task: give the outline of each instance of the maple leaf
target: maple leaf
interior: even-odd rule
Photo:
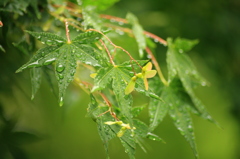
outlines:
[[[63,104],[63,99],[65,91],[69,84],[74,78],[74,75],[76,71],[77,64],[77,60],[87,64],[95,66],[99,66],[104,65],[105,59],[98,53],[95,50],[90,44],[95,42],[101,38],[101,36],[99,33],[90,31],[88,32],[82,33],[75,37],[70,43],[66,41],[66,39],[52,33],[42,32],[37,32],[25,31],[35,37],[44,44],[48,45],[47,46],[38,50],[34,56],[25,64],[16,71],[17,73],[22,71],[27,68],[35,67],[39,67],[51,64],[55,61],[55,72],[59,87],[59,103],[61,107]]]
[[[185,53],[190,50],[196,43],[197,45],[197,40],[189,40],[177,38],[174,42],[170,37],[167,41],[168,41],[167,61],[169,73],[169,83],[177,76],[179,77],[182,83],[184,88],[191,98],[194,104],[191,108],[192,112],[199,115],[203,118],[208,120],[218,125],[218,124],[210,115],[207,111],[205,107],[202,103],[196,96],[193,90],[196,86],[206,86],[208,82],[199,74],[196,68],[189,57]]]

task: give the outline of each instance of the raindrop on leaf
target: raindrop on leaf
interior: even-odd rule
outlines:
[[[57,72],[61,73],[65,68],[66,67],[61,64],[59,64],[56,69]]]

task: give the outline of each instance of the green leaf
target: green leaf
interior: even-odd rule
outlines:
[[[142,58],[144,54],[143,55],[143,51],[146,47],[146,41],[144,33],[143,33],[144,31],[142,27],[139,23],[137,17],[131,13],[128,13],[126,17],[126,18],[128,21],[132,26],[132,30],[137,42],[139,50],[139,54],[141,58]]]
[[[24,31],[30,34],[36,38],[36,39],[40,41],[44,44],[51,46],[58,45],[63,45],[63,43],[66,43],[66,39],[59,36],[55,34],[47,32],[35,32],[27,31],[28,30]]]
[[[59,89],[59,95],[60,99],[59,103],[61,107],[63,104],[63,99],[66,89],[69,84],[74,78],[74,73],[75,75],[77,65],[75,55],[74,47],[75,46],[66,44],[67,45],[62,46],[60,50],[59,51],[59,55],[57,60],[56,61],[55,69],[56,71],[56,77],[58,81]]]
[[[185,51],[189,51],[197,42],[195,39],[195,41],[191,41],[184,39],[177,38],[174,42],[169,37],[168,42],[167,61],[169,73],[169,82],[173,80],[176,75],[178,75],[183,84],[184,87],[186,91],[190,96],[195,106],[191,107],[193,112],[199,115],[203,118],[213,122],[218,125],[218,124],[210,115],[207,111],[203,104],[201,102],[195,95],[193,88],[200,85],[204,87],[207,83],[207,81],[198,73],[196,68],[189,57],[186,55]]]
[[[84,28],[86,31],[88,27],[93,27],[94,29],[101,30],[102,25],[101,24],[101,20],[98,14],[96,14],[96,7],[91,5],[89,6],[87,6],[82,9],[82,12],[84,20]]]
[[[112,66],[108,66],[110,67],[104,67],[98,70],[100,71],[97,72],[97,76],[94,79],[94,87],[92,88],[92,92],[96,91],[97,90],[101,90],[105,88],[107,84],[109,84],[112,79],[112,75],[114,72],[114,67]]]
[[[126,90],[122,89],[126,87],[126,84],[124,80],[124,77],[119,70],[119,69],[116,68],[113,74],[113,80],[112,84],[114,95],[115,93],[116,100],[120,109],[121,109],[121,113],[125,118],[126,116],[127,122],[131,125],[133,124],[131,120],[132,115],[131,114],[132,100],[133,100],[131,95],[127,95],[126,96],[125,91]]]
[[[150,124],[150,131],[153,131],[162,120],[168,111],[176,127],[189,143],[196,157],[198,156],[198,154],[196,148],[195,139],[193,129],[193,125],[190,114],[189,115],[190,108],[194,106],[194,104],[191,99],[191,98],[187,93],[184,88],[181,81],[180,80],[175,78],[170,84],[169,86],[165,86],[165,87],[161,92],[161,98],[162,98],[164,102],[162,102],[156,103],[154,100],[150,106],[150,119],[151,117]]]
[[[36,0],[31,0],[30,3],[30,4],[33,8],[36,15],[38,19],[41,19],[41,14],[38,8],[38,1]]]
[[[31,79],[32,91],[32,95],[31,99],[34,99],[34,97],[37,91],[40,87],[41,82],[42,72],[41,68],[32,68],[30,74],[31,72]]]
[[[74,40],[71,41],[79,44],[90,44],[95,42],[99,40],[102,36],[100,33],[93,31],[87,31],[89,32],[82,33],[75,37]]]
[[[4,48],[3,49],[2,45],[0,45],[0,49],[2,52],[6,52]]]
[[[137,117],[142,111],[146,106],[147,105],[142,105],[144,106],[136,106],[132,108],[131,113],[133,117]]]
[[[106,121],[108,121],[112,120],[111,116],[109,114],[105,114],[100,116],[99,115],[105,112],[108,108],[109,107],[99,107],[99,106],[96,100],[92,94],[90,94],[90,102],[88,108],[88,114],[97,122],[98,132],[103,143],[107,155],[109,158],[108,148],[108,144],[111,139],[115,137],[116,137],[116,135],[112,129],[111,129],[109,125],[105,124]]]
[[[129,156],[130,159],[135,159],[135,152],[136,146],[135,141],[132,135],[132,131],[131,133],[130,130],[127,130],[121,138],[120,136],[120,140],[122,144],[125,149],[125,151]]]
[[[134,122],[134,126],[136,129],[134,131],[135,135],[137,135],[143,138],[146,138],[148,133],[148,126],[143,122],[139,120],[135,119],[132,121]]]
[[[164,90],[162,94],[161,95],[161,99],[164,101],[160,101],[156,99],[151,98],[153,99],[150,100],[149,107],[150,123],[149,132],[150,130],[150,132],[154,130],[159,124],[160,123],[161,123],[163,119],[166,115],[168,111],[168,103],[165,102],[166,98],[170,98],[170,96],[167,91],[168,90]]]
[[[55,71],[56,77],[58,81],[59,91],[59,103],[61,107],[63,104],[63,98],[66,90],[70,82],[74,79],[74,75],[76,71],[77,61],[78,60],[87,64],[95,66],[102,66],[97,62],[103,63],[100,54],[95,54],[95,49],[90,46],[91,39],[94,43],[99,35],[93,32],[82,33],[84,35],[78,35],[71,43],[67,43],[65,39],[56,35],[52,33],[42,33],[26,31],[45,44],[50,45],[37,51],[37,53],[25,64],[15,72],[20,72],[27,68],[34,67],[38,67],[51,64],[55,61]]]
[[[3,4],[4,2],[3,7],[4,8],[0,8],[0,11],[9,12],[18,13],[16,14],[22,15],[27,12],[27,7],[29,6],[30,0],[11,0],[13,1],[8,1],[8,3],[3,1],[3,2],[1,0],[0,4],[2,2]]]
[[[89,6],[96,6],[98,10],[105,10],[110,7],[115,3],[119,1],[120,0],[96,0],[98,1],[94,0],[82,0],[82,4],[84,7]]]

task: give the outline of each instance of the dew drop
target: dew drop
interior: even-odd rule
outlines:
[[[63,99],[63,97],[60,97],[59,105],[62,106],[64,104]]]
[[[54,43],[50,40],[47,40],[46,43],[48,45],[52,45]]]
[[[79,57],[81,56],[78,52],[76,55],[75,53],[76,57],[80,58]]]
[[[115,19],[110,19],[110,22],[116,22]]]
[[[56,71],[60,73],[61,72],[65,69],[65,68],[66,67],[61,64],[59,64],[56,69]]]
[[[73,67],[75,66],[75,63],[71,63],[70,66]]]
[[[121,25],[125,24],[124,23],[120,21],[118,24]]]
[[[173,115],[171,116],[174,121],[178,120],[177,119],[175,115]]]
[[[158,39],[154,39],[154,42],[158,43],[159,42]]]
[[[35,61],[35,62],[28,64],[27,67],[34,67],[39,65],[39,61]]]
[[[67,59],[67,55],[64,55],[63,58],[66,59]]]
[[[75,70],[71,72],[70,75],[73,76],[74,76],[75,72]]]
[[[193,128],[190,124],[188,127],[188,130],[191,132],[193,132]]]
[[[41,55],[43,58],[45,56],[45,52],[42,52]]]
[[[179,49],[179,53],[183,53],[183,50],[181,49]]]
[[[59,79],[63,79],[64,78],[63,74],[58,74],[59,78]]]
[[[206,86],[206,82],[202,82],[201,84],[202,86]]]
[[[54,58],[46,60],[43,64],[45,65],[49,65],[50,64],[56,60],[57,59]]]
[[[147,138],[154,141],[162,141],[162,139],[156,135],[151,133],[147,133]]]
[[[41,36],[38,36],[37,39],[40,40],[41,38]]]

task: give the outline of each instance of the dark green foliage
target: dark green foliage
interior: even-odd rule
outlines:
[[[91,117],[96,124],[99,135],[103,143],[108,159],[109,157],[109,142],[114,138],[119,138],[120,142],[131,159],[135,159],[135,152],[138,144],[145,151],[144,145],[141,140],[146,139],[158,141],[163,141],[160,137],[153,133],[168,113],[176,127],[189,143],[196,157],[198,157],[198,153],[196,148],[191,113],[195,113],[203,118],[216,123],[209,114],[201,102],[197,97],[193,91],[195,87],[207,85],[207,81],[200,75],[186,52],[190,51],[197,41],[178,38],[174,40],[168,38],[166,47],[168,48],[167,55],[168,81],[163,78],[158,62],[150,51],[156,46],[147,36],[153,39],[156,35],[146,35],[136,16],[131,13],[127,14],[126,19],[119,19],[115,17],[110,17],[105,16],[110,22],[105,22],[98,11],[103,11],[119,0],[101,0],[97,1],[89,0],[67,2],[64,0],[53,0],[48,4],[48,8],[42,11],[38,1],[11,1],[5,0],[0,2],[0,12],[9,12],[22,17],[28,11],[27,8],[31,8],[32,14],[40,20],[44,21],[43,24],[34,24],[41,28],[28,24],[20,24],[23,26],[19,29],[23,33],[26,28],[33,31],[26,31],[25,37],[12,44],[25,55],[33,54],[29,61],[20,67],[16,72],[21,72],[27,68],[31,68],[32,100],[36,95],[36,93],[40,86],[42,78],[47,75],[47,80],[52,88],[54,84],[48,72],[50,70],[54,71],[59,90],[59,105],[62,106],[66,91],[70,83],[73,82],[89,94],[90,100],[87,111],[88,116]],[[137,56],[112,42],[110,37],[112,36],[124,42],[126,37],[115,34],[114,29],[125,32],[136,41],[137,50]],[[149,107],[150,123],[149,125],[138,119],[141,112],[147,106]],[[140,92],[149,101],[149,105],[144,103],[139,106],[134,105],[134,101],[136,100]],[[150,59],[142,60],[138,60],[132,57],[137,57],[144,58],[147,53]],[[118,59],[120,52],[128,57],[126,58]],[[121,22],[119,25],[111,23],[112,19]],[[6,51],[0,44],[0,50],[4,52]],[[66,34],[66,39],[58,35]],[[42,43],[41,44],[32,39],[33,37]],[[89,73],[93,80],[87,77]],[[75,35],[75,38],[71,39],[70,36]],[[153,77],[157,73],[160,77]],[[155,65],[152,70],[152,63]],[[119,27],[123,23],[127,24]],[[46,47],[41,48],[42,44]],[[123,60],[123,63],[117,63]]]

